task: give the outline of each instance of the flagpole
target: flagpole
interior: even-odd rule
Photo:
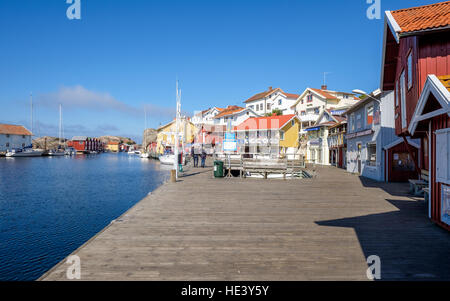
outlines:
[[[181,92],[179,89],[178,85],[178,81],[177,79],[176,86],[176,122],[175,127],[176,125],[175,132],[175,137],[174,154],[175,158],[174,159],[174,164],[176,180],[178,180],[178,153],[179,155],[178,149],[179,139],[178,135],[179,121],[179,116],[181,104],[180,105]]]

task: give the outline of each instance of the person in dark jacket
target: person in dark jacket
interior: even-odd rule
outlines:
[[[206,150],[202,149],[201,156],[201,165],[203,169],[205,166],[206,156],[207,156],[205,151]]]
[[[191,157],[192,155],[194,167],[198,167],[198,155],[195,150],[194,146],[192,146],[191,151]]]

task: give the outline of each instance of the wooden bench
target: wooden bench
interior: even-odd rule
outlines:
[[[409,179],[411,180],[408,180],[410,184],[410,192],[414,194],[416,196],[422,196],[423,194],[423,188],[428,187],[428,182],[427,182],[423,180],[415,180]]]
[[[254,173],[262,174],[264,177],[264,179],[267,179],[267,175],[271,173],[275,173],[282,174],[284,180],[286,177],[288,167],[287,160],[253,160],[243,159],[243,174],[245,178],[247,172]]]

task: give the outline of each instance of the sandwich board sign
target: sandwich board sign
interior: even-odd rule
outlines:
[[[232,133],[225,133],[225,138],[223,142],[223,151],[226,152],[233,152],[237,151],[237,143],[236,134]]]

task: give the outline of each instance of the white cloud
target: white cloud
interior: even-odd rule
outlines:
[[[37,100],[40,105],[50,108],[56,108],[60,103],[65,108],[80,109],[103,112],[106,111],[115,111],[134,116],[144,116],[144,108],[136,108],[116,99],[108,93],[104,92],[98,92],[89,90],[80,85],[70,87],[62,86],[58,91],[44,94],[38,95]],[[169,107],[160,106],[152,104],[145,105],[148,117],[171,117],[175,115],[175,110]]]

